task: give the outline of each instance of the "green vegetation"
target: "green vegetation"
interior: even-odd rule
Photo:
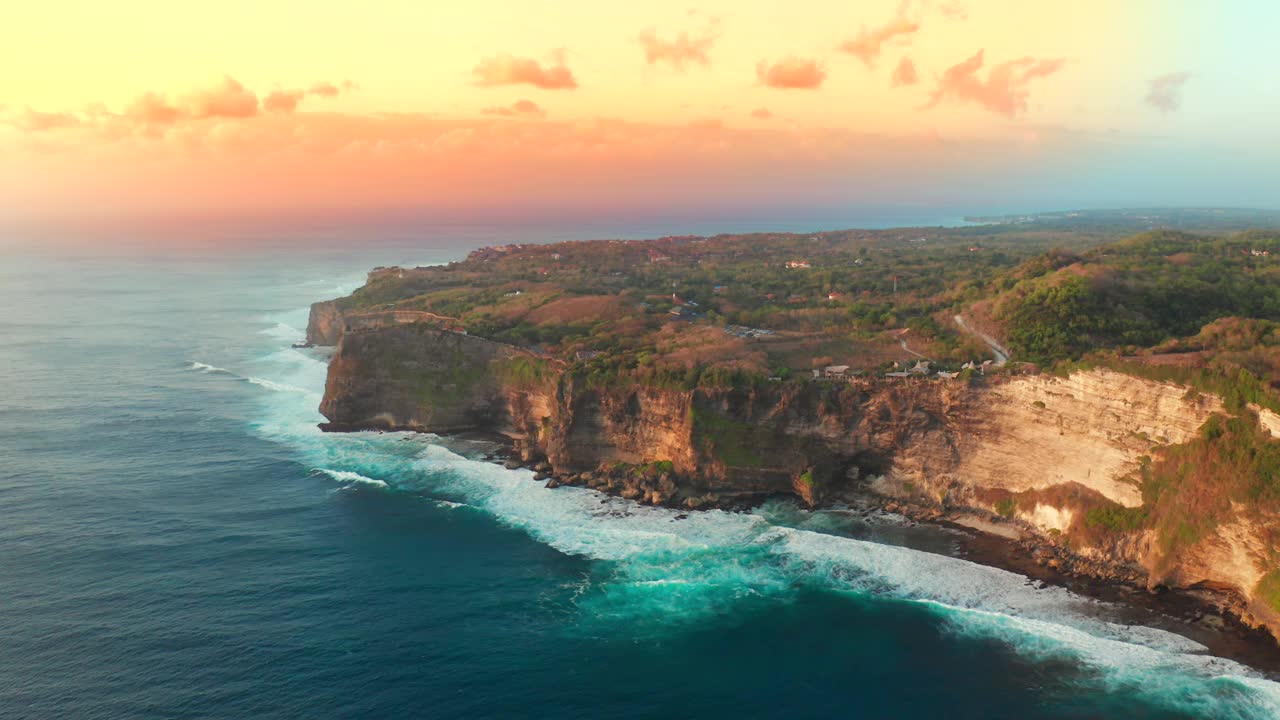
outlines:
[[[1018,505],[1016,498],[1010,497],[999,500],[995,504],[995,511],[1001,516],[1008,518],[1013,517],[1017,511]]]
[[[617,461],[609,469],[616,475],[638,477],[645,477],[657,479],[664,475],[674,473],[674,463],[668,460],[654,461],[642,464],[633,464]]]
[[[1272,570],[1262,577],[1259,581],[1255,589],[1255,594],[1259,598],[1269,607],[1274,611],[1280,612],[1280,570]]]
[[[1127,508],[1114,503],[1089,509],[1085,514],[1085,524],[1091,528],[1120,533],[1127,533],[1139,530],[1145,526],[1148,516],[1148,511],[1145,507]]]
[[[1093,348],[1147,347],[1169,339],[1194,335],[1205,325],[1223,317],[1232,316],[1280,320],[1280,266],[1272,261],[1272,252],[1280,257],[1280,235],[1253,232],[1222,238],[1204,237],[1169,231],[1153,231],[1079,254],[1059,252],[1029,260],[1005,278],[1012,286],[999,300],[999,315],[1006,324],[1010,347],[1022,358],[1041,364],[1080,357]]]
[[[1143,469],[1142,493],[1151,526],[1157,529],[1161,552],[1167,557],[1195,543],[1232,513],[1232,503],[1242,504],[1259,513],[1270,513],[1280,509],[1280,443],[1258,425],[1255,418],[1247,414],[1242,416],[1212,416],[1202,427],[1198,437],[1190,442],[1165,448],[1161,457]]]
[[[1252,403],[1280,411],[1280,395],[1270,386],[1280,369],[1280,234],[1252,231],[1207,236],[1160,229],[1121,239],[1135,224],[1166,216],[1185,227],[1234,228],[1255,213],[1187,212],[1107,212],[1054,214],[976,227],[838,231],[804,235],[778,233],[509,246],[476,251],[464,261],[440,267],[380,270],[364,287],[336,304],[346,312],[413,311],[432,314],[422,321],[525,348],[562,363],[570,376],[590,387],[751,388],[770,382],[797,383],[812,379],[812,370],[835,365],[874,376],[927,355],[937,369],[960,370],[963,362],[991,357],[981,340],[957,328],[951,317],[963,313],[1008,343],[1015,358],[1058,371],[1105,366],[1222,395],[1233,409]],[[548,369],[510,367],[513,380],[526,385],[546,380]],[[962,381],[978,382],[984,373],[965,369]]]
[[[557,375],[547,360],[528,356],[515,356],[510,358],[494,361],[494,373],[507,384],[525,388],[539,386],[548,381],[554,380]]]
[[[769,464],[767,454],[770,443],[769,431],[764,427],[735,420],[713,410],[700,408],[695,404],[690,406],[689,418],[693,431],[695,446],[699,446],[710,456],[718,458],[730,467],[761,467]]]

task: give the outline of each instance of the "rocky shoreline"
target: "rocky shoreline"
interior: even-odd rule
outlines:
[[[1028,577],[1028,583],[1064,588],[1083,597],[1143,609],[1168,621],[1162,628],[1183,634],[1206,646],[1211,654],[1235,660],[1280,679],[1280,647],[1266,629],[1250,626],[1222,594],[1161,587],[1150,591],[1140,568],[1084,557],[1015,520],[969,510],[950,511],[934,506],[904,502],[865,491],[843,496],[836,501],[813,510],[848,512],[868,521],[887,515],[911,527],[919,525],[952,531],[960,549],[954,556],[982,565],[1010,571]],[[695,512],[712,509],[746,513],[779,494],[744,494],[731,499],[711,498],[695,507],[660,500],[676,487],[673,480],[658,473],[632,475],[604,472],[555,473],[547,461],[535,458],[506,436],[473,432],[456,434],[451,437],[495,443],[498,450],[481,459],[512,470],[525,469],[533,472],[532,481],[545,483],[547,489],[569,486],[583,487],[642,503]]]

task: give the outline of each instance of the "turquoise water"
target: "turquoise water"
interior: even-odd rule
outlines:
[[[403,434],[322,435],[315,426],[324,370],[324,351],[291,349],[306,323],[306,304],[351,290],[373,264],[445,262],[482,240],[469,236],[422,250],[401,244],[164,253],[11,252],[0,259],[0,634],[0,716],[19,718],[648,718],[652,717],[1267,718],[1280,716],[1280,686],[1242,665],[1211,656],[1173,622],[1078,597],[947,555],[955,546],[948,534],[772,504],[751,513],[678,513],[571,488],[546,490],[527,473],[477,461],[485,446]]]

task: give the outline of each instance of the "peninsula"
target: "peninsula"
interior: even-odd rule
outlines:
[[[948,520],[1018,540],[1043,564],[1062,572],[1193,593],[1250,624],[1280,634],[1280,266],[1280,231],[1240,229],[1243,223],[1280,226],[1280,219],[1259,211],[1199,211],[1107,211],[1025,216],[971,226],[576,242],[484,248],[444,267],[376,268],[351,296],[313,304],[306,341],[334,347],[321,409],[332,432],[377,429],[448,433],[481,431],[509,437],[515,459],[549,487],[574,483],[646,503],[693,509],[745,506],[784,494],[814,508],[872,503],[915,518]]]

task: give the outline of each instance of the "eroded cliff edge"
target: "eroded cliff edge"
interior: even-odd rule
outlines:
[[[1035,538],[1038,550],[1068,571],[1199,592],[1253,624],[1280,631],[1268,594],[1275,567],[1268,521],[1246,505],[1233,505],[1209,527],[1174,528],[1175,544],[1156,522],[1139,522],[1153,509],[1144,477],[1165,456],[1203,440],[1204,428],[1225,411],[1218,397],[1107,370],[1051,375],[1006,376],[973,382],[918,378],[758,384],[751,387],[666,387],[588,382],[561,363],[526,350],[404,319],[342,321],[341,313],[318,303],[308,338],[318,344],[338,336],[321,408],[331,430],[396,429],[437,432],[487,431],[511,437],[520,456],[554,484],[579,483],[648,503],[694,508],[742,505],[774,494],[791,494],[813,507],[873,496],[926,515],[978,513]],[[1265,411],[1249,420],[1262,432],[1280,419]]]

